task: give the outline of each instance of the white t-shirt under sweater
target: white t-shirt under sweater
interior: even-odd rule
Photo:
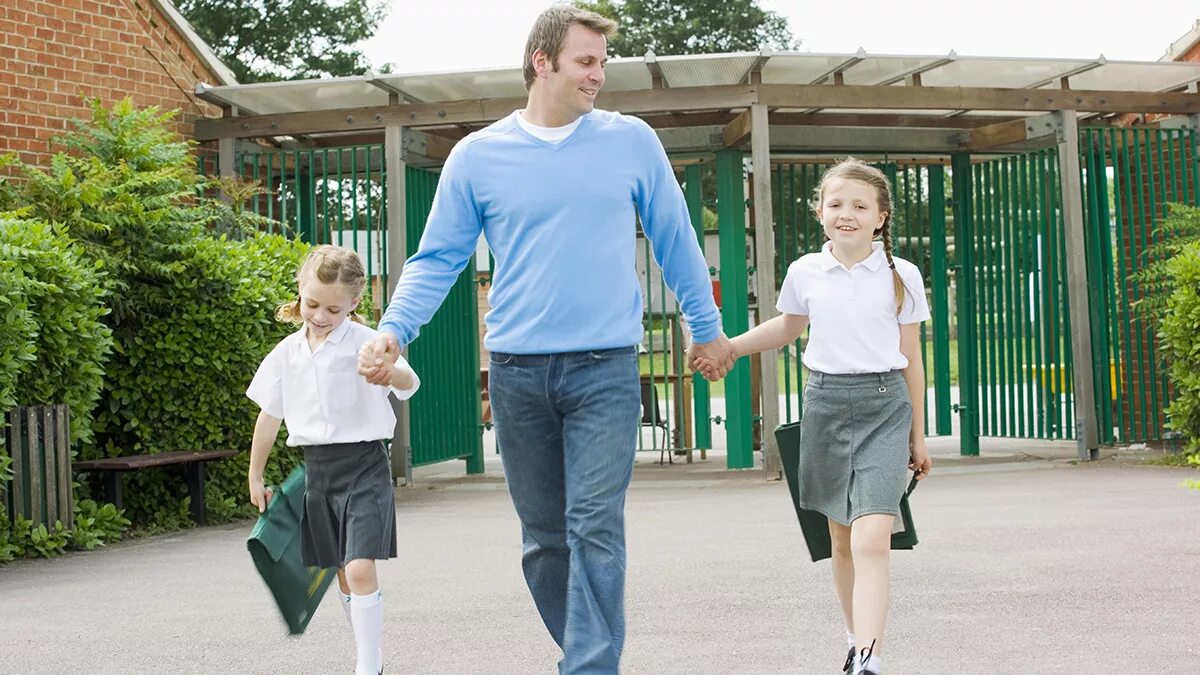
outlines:
[[[904,301],[897,316],[892,270],[888,267],[882,243],[874,241],[872,254],[848,269],[832,255],[832,242],[826,242],[821,251],[803,256],[789,266],[776,307],[781,313],[809,316],[810,335],[801,361],[812,371],[830,374],[879,373],[907,368],[908,360],[900,351],[900,325],[922,322],[930,318],[922,277],[916,265],[900,258],[892,257],[906,290]]]

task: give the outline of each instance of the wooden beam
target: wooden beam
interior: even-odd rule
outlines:
[[[947,87],[924,86],[920,88],[846,85],[840,87],[772,84],[757,87],[757,101],[773,108],[839,108],[870,109],[1044,111],[1061,110],[1187,114],[1200,111],[1200,95],[1184,93],[1162,92],[1026,90],[1022,89]]]
[[[984,126],[968,131],[967,149],[974,151],[988,150],[1045,137],[1054,137],[1059,124],[1052,114],[1046,114]]]
[[[741,144],[750,134],[752,126],[752,108],[744,111],[740,114],[732,121],[726,125],[723,134],[723,147],[732,147]]]
[[[398,125],[389,125],[385,130],[386,185],[388,198],[386,214],[388,273],[386,291],[389,298],[393,295],[405,263],[407,249],[406,212],[406,166],[403,156],[404,141],[407,130]],[[413,487],[411,433],[408,402],[399,402],[392,398],[392,405],[397,417],[392,443],[391,461],[393,479],[403,478],[405,486]],[[375,300],[382,307],[381,298]]]
[[[677,88],[601,93],[596,107],[631,114],[724,110],[761,103],[771,108],[841,108],[887,110],[968,110],[1045,111],[1063,109],[1084,111],[1189,114],[1200,111],[1200,94],[1175,92],[1075,91],[943,87],[843,86],[759,84]],[[525,105],[526,98],[510,98],[399,105],[215,119],[201,119],[196,122],[196,140],[205,141],[233,137],[257,137],[377,129],[392,125],[413,127],[487,123],[503,117]]]
[[[1098,428],[1096,415],[1089,303],[1084,220],[1082,203],[1077,119],[1073,110],[1063,110],[1054,112],[1062,130],[1058,138],[1058,154],[1062,201],[1069,315],[1071,322],[1071,340],[1074,380],[1074,416],[1078,458],[1082,460],[1092,460],[1098,457]]]
[[[751,153],[752,157],[752,184],[753,192],[757,314],[759,325],[777,316],[775,284],[775,257],[770,160],[771,146],[768,109],[762,105],[756,105],[746,112],[752,121]],[[761,362],[762,397],[760,414],[764,459],[764,470],[769,480],[777,480],[782,477],[781,459],[773,431],[779,423],[779,411],[777,373],[778,367],[775,350],[768,350],[763,355]]]
[[[947,118],[939,115],[902,114],[840,113],[798,113],[771,111],[770,116],[771,124],[778,126],[794,125],[807,126],[832,126],[898,128],[926,128],[967,129],[1014,120],[1024,119],[1024,117],[980,116]]]

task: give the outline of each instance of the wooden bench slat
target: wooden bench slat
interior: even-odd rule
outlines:
[[[131,471],[148,468],[177,465],[228,458],[239,453],[235,450],[207,450],[205,451],[174,451],[151,455],[142,455],[123,457],[114,457],[73,463],[73,468],[77,471]]]

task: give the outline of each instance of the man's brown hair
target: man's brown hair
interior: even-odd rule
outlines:
[[[547,55],[554,71],[558,70],[558,58],[562,50],[570,25],[578,24],[603,35],[609,40],[617,34],[617,23],[598,14],[569,5],[559,4],[551,7],[543,12],[536,20],[527,39],[523,67],[525,88],[529,90],[537,76],[533,63],[534,53],[540,50]]]

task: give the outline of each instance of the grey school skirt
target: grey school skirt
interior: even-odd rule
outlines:
[[[307,446],[303,447],[306,466],[306,487],[302,525],[302,557],[305,566],[340,567],[355,559],[386,559],[397,557],[397,538],[395,520],[395,500],[389,459],[385,440],[353,443]]]
[[[799,497],[801,508],[819,512],[838,523],[849,525],[860,516],[872,514],[898,515],[910,455],[909,446],[912,418],[910,395],[901,371],[872,374],[831,375],[813,371],[804,389],[798,474]]]

